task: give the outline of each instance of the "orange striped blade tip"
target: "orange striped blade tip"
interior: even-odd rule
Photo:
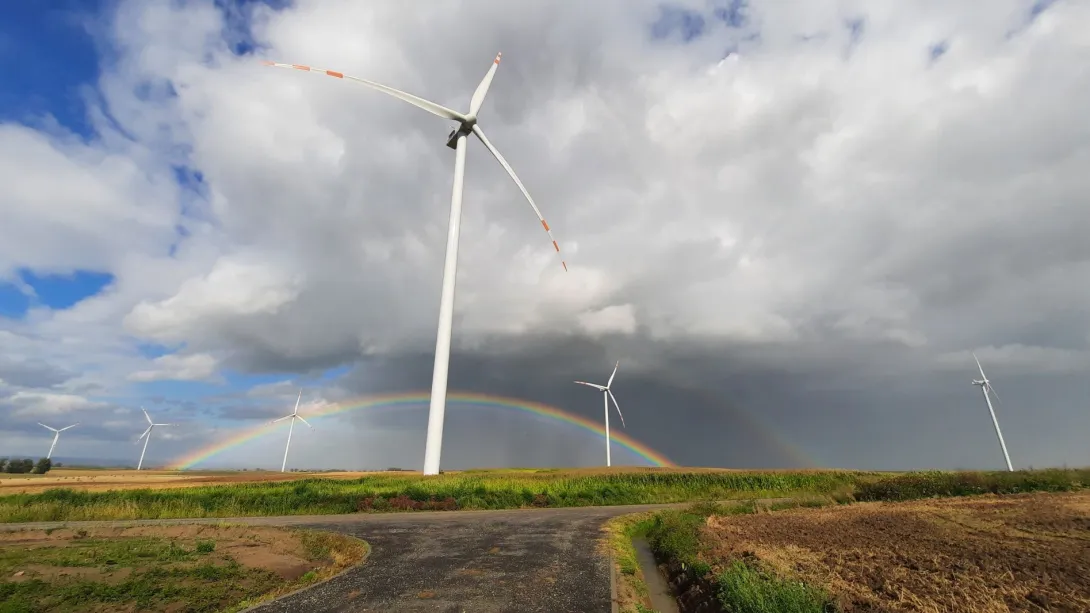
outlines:
[[[302,65],[292,64],[292,67],[298,70],[306,71],[310,71],[310,67],[305,65]]]
[[[501,60],[502,53],[498,53],[494,61],[495,64],[499,64]]]
[[[326,70],[326,74],[329,76],[343,79],[344,77],[343,73],[337,72],[336,71]]]
[[[547,232],[550,231],[550,228],[546,221],[543,219],[542,218],[541,222],[544,228]]]

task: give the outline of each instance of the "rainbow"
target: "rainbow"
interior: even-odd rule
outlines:
[[[553,406],[517,398],[466,392],[451,392],[447,398],[448,404],[469,405],[519,411],[572,426],[605,438],[604,426],[584,417],[567,412]],[[308,419],[321,418],[359,410],[405,407],[412,405],[426,405],[430,398],[429,392],[409,392],[403,393],[362,397],[329,405],[303,415]],[[275,430],[277,426],[266,423],[237,433],[227,438],[184,455],[168,465],[168,469],[175,470],[189,469],[224,452],[259,438]],[[612,441],[655,466],[672,467],[676,465],[660,453],[622,432],[611,430],[610,437]]]

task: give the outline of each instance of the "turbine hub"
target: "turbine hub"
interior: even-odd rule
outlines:
[[[447,146],[452,149],[456,149],[456,142],[458,137],[468,137],[472,130],[473,125],[477,122],[475,117],[470,117],[467,121],[462,123],[453,129],[448,136]]]

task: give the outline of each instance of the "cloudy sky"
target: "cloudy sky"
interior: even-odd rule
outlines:
[[[288,412],[301,386],[304,415],[366,395],[428,392],[430,382],[454,154],[444,145],[451,123],[347,81],[261,66],[260,59],[319,66],[392,85],[461,111],[499,50],[504,57],[479,118],[491,141],[506,155],[548,219],[570,269],[566,272],[516,186],[476,140],[469,147],[449,388],[541,402],[600,422],[600,397],[571,380],[604,380],[619,359],[616,389],[631,436],[680,464],[736,467],[1001,468],[1003,459],[980,390],[972,386],[975,350],[1001,397],[996,409],[1015,466],[1090,465],[1090,172],[1090,4],[1076,0],[776,1],[771,0],[421,1],[298,0],[294,2],[71,1],[7,6],[0,36],[0,455],[42,454],[50,435],[34,422],[82,425],[64,434],[56,455],[136,461],[142,404],[159,420],[180,424],[155,435],[148,462],[162,463]],[[443,467],[603,464],[602,440],[563,424],[492,407],[453,404],[448,412]],[[426,404],[325,416],[295,436],[294,466],[422,467]],[[278,466],[285,428],[216,457],[222,465]],[[637,455],[617,449],[614,463],[643,463]]]

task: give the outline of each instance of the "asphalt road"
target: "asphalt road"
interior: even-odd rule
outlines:
[[[611,609],[611,573],[608,559],[601,555],[599,547],[604,522],[613,516],[678,505],[650,505],[501,511],[434,512],[329,516],[116,522],[58,522],[0,526],[4,528],[94,525],[127,525],[157,523],[237,523],[310,527],[340,532],[361,538],[373,547],[367,562],[329,581],[250,610],[254,613],[363,612],[496,613],[609,613]]]

